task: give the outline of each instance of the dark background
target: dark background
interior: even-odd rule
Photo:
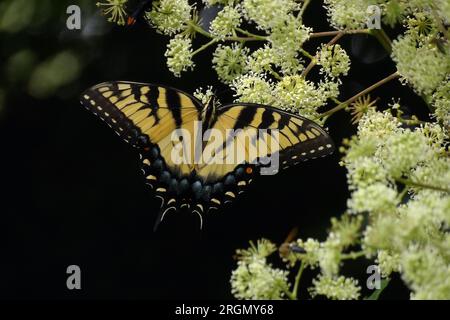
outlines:
[[[152,230],[159,204],[144,184],[139,169],[138,154],[99,120],[79,105],[78,95],[87,87],[107,80],[126,80],[166,84],[190,92],[201,86],[214,85],[223,90],[210,66],[211,51],[206,51],[195,57],[196,69],[177,79],[166,68],[164,54],[168,38],[158,34],[141,21],[132,28],[121,28],[109,23],[99,14],[94,1],[29,1],[23,2],[21,10],[2,12],[11,1],[0,2],[0,91],[3,97],[0,101],[1,190],[0,197],[0,299],[150,298],[155,299],[212,299],[231,298],[229,277],[236,264],[232,257],[236,249],[247,247],[249,241],[264,237],[281,244],[292,227],[298,226],[301,238],[314,237],[325,239],[330,217],[342,214],[345,210],[348,193],[344,168],[339,166],[340,154],[305,163],[275,176],[262,177],[229,210],[207,215],[203,230],[199,230],[197,216],[171,212],[155,234]],[[352,54],[352,71],[344,80],[342,100],[393,72],[394,66],[388,57],[384,58],[377,44],[366,37],[358,38],[345,37],[341,42]],[[44,93],[30,89],[31,76],[36,69],[57,53],[68,49],[79,61],[77,74],[69,81],[54,84]],[[394,81],[377,91],[382,106],[391,101],[391,96],[402,97],[404,104],[419,113],[425,110],[421,101],[407,88]],[[337,145],[356,131],[348,115],[342,112],[329,119],[327,126]],[[324,12],[319,1],[314,1],[306,14],[305,23],[318,31],[328,31]],[[79,3],[82,10],[82,30],[68,31],[65,26],[67,5]],[[82,290],[69,291],[66,287],[66,268],[71,264],[80,265],[82,273]],[[408,292],[399,279],[395,278],[381,298],[393,299],[408,298]],[[367,261],[360,260],[343,269],[344,274],[358,277],[365,288]],[[5,29],[5,20],[15,13],[19,17],[30,5],[34,11],[18,30],[15,23]],[[35,57],[26,63],[11,63],[11,57],[24,48],[32,52]],[[300,297],[307,297],[306,291],[314,272],[307,271],[302,282]],[[311,40],[305,48],[312,53],[319,42]],[[221,97],[224,103],[232,101],[230,93],[224,92]],[[65,72],[65,68],[55,68],[55,77]],[[195,41],[197,45],[205,40],[198,36]]]

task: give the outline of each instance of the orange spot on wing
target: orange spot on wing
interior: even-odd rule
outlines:
[[[127,25],[130,26],[135,24],[136,23],[136,19],[133,17],[129,16],[127,20]]]

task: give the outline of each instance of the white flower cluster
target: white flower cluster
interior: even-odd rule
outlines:
[[[441,252],[437,251],[434,247],[421,247],[413,245],[406,251],[402,255],[401,260],[403,273],[402,274],[404,279],[409,284],[413,291],[411,298],[419,300],[448,300],[450,295],[450,277],[447,276],[450,274],[450,265],[448,259],[444,258]]]
[[[295,112],[307,118],[314,119],[319,123],[322,123],[323,119],[319,119],[320,117],[317,109],[325,104],[329,98],[335,97],[339,94],[338,85],[333,82],[328,82],[322,83],[318,86],[312,82],[299,75],[285,76],[276,83],[269,80],[263,75],[251,74],[246,74],[236,78],[233,82],[232,86],[235,91],[238,102],[246,102],[266,104]]]
[[[351,212],[360,214],[369,213],[372,223],[364,230],[363,245],[368,255],[377,253],[382,274],[386,276],[393,272],[400,272],[413,292],[413,298],[450,298],[450,286],[446,280],[450,274],[450,258],[448,254],[448,230],[450,219],[450,161],[443,146],[448,137],[438,125],[427,124],[414,130],[402,128],[397,120],[387,112],[383,113],[370,109],[360,121],[357,137],[348,142],[349,147],[344,158],[344,163],[349,171],[349,182],[355,191],[348,203]],[[433,253],[433,259],[439,266],[419,266],[419,262],[431,261],[428,256],[429,251]],[[427,284],[439,282],[439,285],[433,286]],[[428,283],[421,278],[426,274]],[[417,253],[412,255],[412,246]],[[399,182],[403,187],[399,188]]]
[[[314,297],[318,295],[324,295],[330,299],[337,300],[355,300],[359,298],[361,289],[358,284],[358,281],[352,278],[347,278],[343,276],[336,277],[332,277],[320,275],[317,279],[313,279],[313,286],[310,290],[311,295]]]
[[[174,75],[179,77],[182,72],[194,67],[194,63],[192,60],[193,51],[192,50],[192,44],[191,40],[180,35],[178,35],[170,40],[165,55],[167,58],[167,63],[169,70],[173,72]]]
[[[187,0],[160,0],[152,3],[152,11],[146,12],[145,16],[151,24],[153,26],[159,31],[167,35],[173,35],[181,31],[185,28],[187,23],[191,18],[191,9],[192,9]]]
[[[325,6],[329,19],[330,24],[337,29],[360,29],[365,27],[367,20],[368,16],[367,11],[369,5],[374,4],[374,1],[366,0],[355,0],[351,1],[345,0],[324,0]]]
[[[122,25],[122,26],[126,24],[126,5],[128,0],[108,0],[104,2],[98,2],[97,1],[96,6],[102,8],[102,10],[103,14],[109,16],[108,21],[111,22],[117,23],[118,25]]]
[[[346,52],[338,43],[332,46],[322,45],[321,49],[318,54],[318,65],[322,66],[321,72],[326,74],[330,77],[334,79],[342,75],[347,75],[350,68],[350,59]]]
[[[277,27],[284,22],[285,17],[289,15],[297,6],[296,2],[291,0],[242,0],[242,6],[245,16],[248,20],[252,21],[256,24],[258,28],[268,31]]]
[[[241,14],[237,8],[230,6],[226,6],[223,10],[219,11],[217,16],[211,23],[210,29],[212,34],[222,39],[233,34],[235,30],[240,24],[242,21]]]
[[[447,76],[447,78],[437,89],[432,98],[433,102],[433,105],[435,109],[434,114],[437,120],[441,122],[443,126],[447,128],[447,131],[450,131],[450,76]]]
[[[282,299],[289,290],[288,280],[287,278],[289,272],[274,268],[267,262],[267,257],[275,251],[275,245],[266,240],[259,240],[256,247],[254,245],[248,250],[238,250],[237,254],[241,256],[238,262],[238,267],[232,272],[231,279],[232,293],[238,299]]]
[[[287,15],[284,21],[281,21],[276,25],[272,27],[271,32],[268,38],[272,48],[272,52],[277,59],[283,73],[286,74],[294,74],[299,71],[300,68],[298,64],[298,53],[302,48],[304,42],[308,40],[312,29],[305,26],[295,17],[291,15]]]
[[[235,43],[230,46],[218,45],[213,55],[213,61],[212,59],[213,66],[216,71],[219,78],[221,80],[225,83],[230,83],[246,71],[246,56],[250,50]]]
[[[209,86],[205,89],[201,87],[196,90],[193,95],[194,95],[194,97],[198,99],[203,105],[207,105],[207,104],[215,95],[213,91],[213,87],[211,86]]]
[[[267,105],[271,105],[274,101],[274,98],[272,94],[273,86],[272,82],[258,75],[251,74],[247,74],[237,78],[232,84],[232,89],[236,92],[235,96],[238,97],[237,101],[240,102],[258,103]]]
[[[398,70],[405,82],[411,85],[418,93],[426,95],[431,95],[439,86],[450,72],[450,59],[448,54],[442,52],[435,46],[430,44],[418,45],[415,38],[409,35],[405,35],[393,43],[392,59],[396,62]]]
[[[386,250],[378,250],[377,257],[376,261],[378,265],[382,276],[386,278],[390,276],[393,272],[399,272],[401,267],[400,266],[400,258],[399,254],[393,254],[390,252]]]

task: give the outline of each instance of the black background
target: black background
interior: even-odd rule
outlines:
[[[174,78],[165,66],[164,51],[168,39],[141,22],[132,28],[109,27],[108,31],[101,36],[83,37],[81,31],[70,31],[65,28],[66,6],[77,1],[60,1],[53,9],[53,19],[45,28],[25,31],[14,36],[2,34],[2,62],[13,50],[25,45],[45,56],[63,48],[73,49],[87,61],[79,79],[64,88],[55,96],[40,100],[30,97],[22,86],[8,87],[8,101],[0,119],[1,166],[0,277],[0,297],[17,299],[82,298],[220,299],[231,298],[229,279],[236,263],[232,257],[236,248],[248,247],[248,241],[265,237],[280,244],[293,226],[299,226],[301,238],[314,237],[325,239],[330,216],[338,216],[345,211],[348,194],[345,169],[339,166],[340,154],[305,163],[275,176],[261,178],[228,210],[206,216],[203,230],[199,230],[197,216],[171,212],[155,234],[152,230],[159,203],[153,199],[140,174],[137,153],[99,120],[79,105],[78,94],[89,86],[108,80],[125,80],[167,84],[191,93],[200,86],[215,85],[221,90],[226,88],[217,82],[215,72],[210,68],[211,51],[205,51],[195,57],[196,69],[180,78]],[[352,71],[345,79],[341,99],[345,99],[396,70],[388,57],[371,64],[363,63],[357,58],[369,54],[371,49],[365,45],[352,56]],[[386,105],[393,96],[402,97],[404,104],[416,112],[424,112],[423,103],[407,88],[395,81],[377,90],[376,95],[381,97],[380,106]],[[348,115],[342,111],[326,123],[336,144],[355,132]],[[314,1],[306,13],[305,24],[314,27],[315,31],[328,31],[324,12],[319,1]],[[66,268],[74,263],[82,269],[82,291],[66,289]],[[364,286],[368,261],[360,260],[343,269],[344,274],[358,277]],[[395,277],[382,298],[408,298],[408,292],[399,279]],[[87,20],[87,11],[91,17],[98,16],[93,2],[82,2],[82,24]],[[302,282],[300,297],[308,297],[306,290],[314,273],[307,271]],[[367,41],[345,37],[340,43],[350,50],[353,41]],[[319,42],[311,40],[305,48],[312,53]],[[231,102],[231,95],[224,93],[221,102]],[[197,46],[205,40],[198,36],[195,41]],[[363,296],[371,293],[364,288]]]

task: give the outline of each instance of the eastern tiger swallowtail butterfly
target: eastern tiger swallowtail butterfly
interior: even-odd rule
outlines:
[[[186,208],[199,215],[201,224],[204,213],[236,199],[261,171],[262,165],[257,160],[277,153],[281,170],[307,160],[332,154],[335,146],[328,134],[317,124],[303,117],[270,106],[248,103],[237,103],[217,107],[215,103],[204,105],[196,98],[182,91],[166,86],[120,81],[102,83],[87,89],[81,96],[81,104],[109,125],[118,135],[137,149],[141,156],[142,170],[147,183],[162,202],[160,214],[155,225],[155,228],[169,211]],[[202,133],[214,130],[225,136],[224,143],[214,144],[214,139],[200,141],[201,151],[212,150],[212,155],[224,159],[224,150],[230,150],[232,145],[237,154],[244,154],[240,161],[231,161],[177,162],[173,155],[177,145],[173,138],[173,131],[181,129],[195,137],[198,122],[203,124]],[[278,132],[277,148],[267,143],[270,137],[259,134],[263,130]],[[248,142],[242,141],[246,136],[253,143],[267,144],[267,149],[250,150]],[[183,147],[188,143],[182,140],[184,136],[178,138]],[[193,148],[190,144],[186,149]]]

